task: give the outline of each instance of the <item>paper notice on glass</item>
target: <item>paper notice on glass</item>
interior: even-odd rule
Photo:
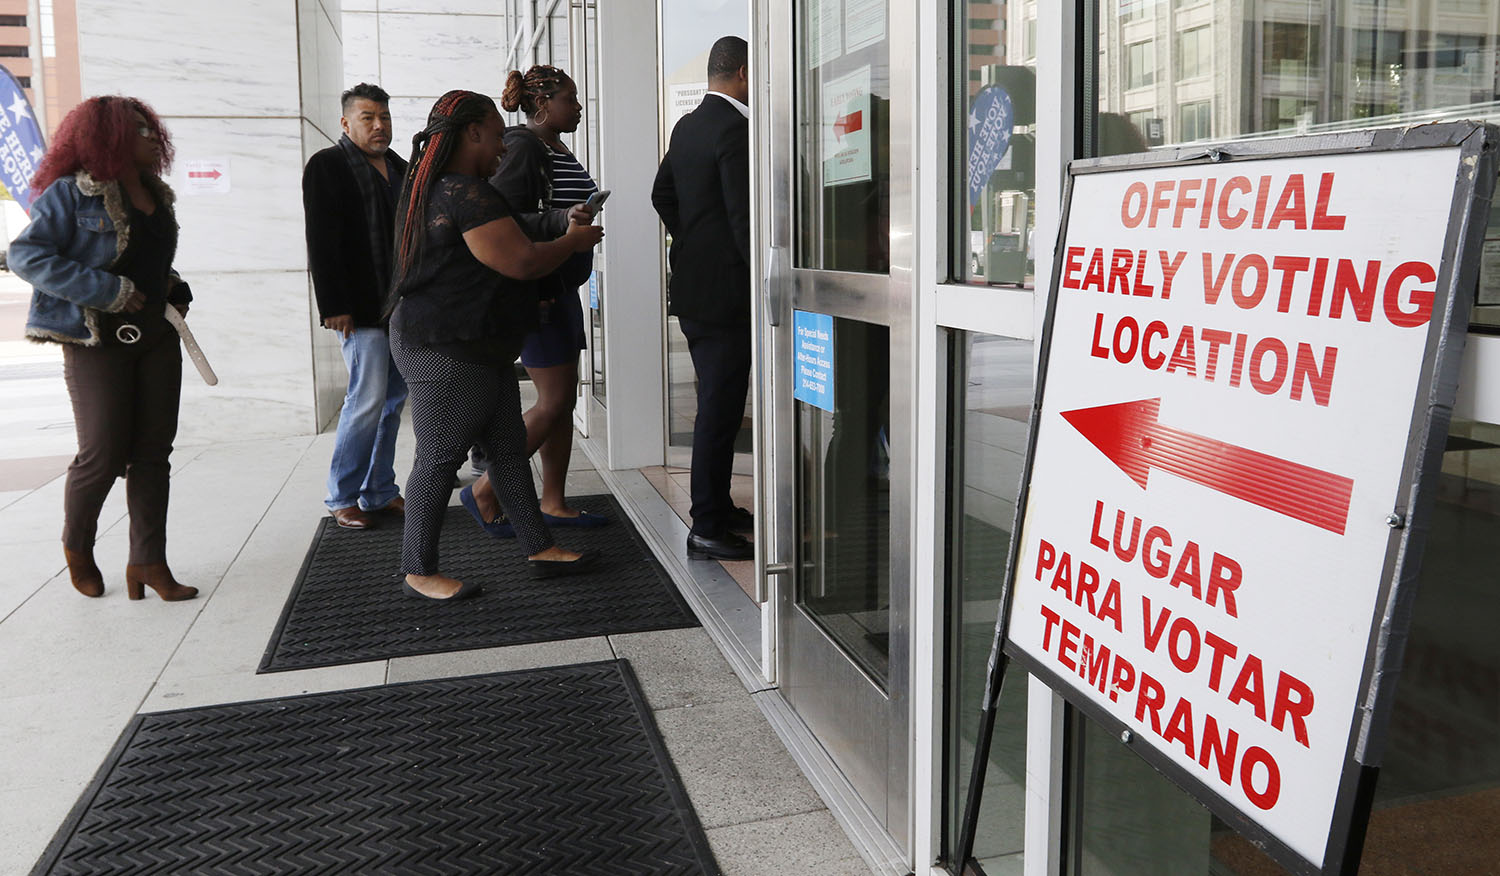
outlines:
[[[846,0],[844,15],[844,39],[846,51],[852,52],[881,43],[886,39],[886,22],[887,0]]]
[[[845,76],[826,81],[823,85],[822,120],[823,185],[827,186],[871,180],[871,165],[870,109],[871,67],[867,65]]]
[[[813,30],[815,38],[814,49],[815,57],[814,66],[820,66],[840,57],[843,53],[842,38],[842,0],[818,0],[813,13],[815,17]]]
[[[699,106],[708,90],[708,85],[705,81],[694,83],[676,83],[669,85],[669,108],[668,133],[675,127],[676,123]]]
[[[1479,282],[1476,303],[1480,305],[1500,305],[1500,239],[1488,239],[1483,242]]]

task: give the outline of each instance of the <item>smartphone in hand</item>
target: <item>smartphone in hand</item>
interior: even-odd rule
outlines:
[[[596,212],[602,209],[605,202],[611,194],[611,190],[599,190],[589,196],[589,198],[584,202],[584,206]]]

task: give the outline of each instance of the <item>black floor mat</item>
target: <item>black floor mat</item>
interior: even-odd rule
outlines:
[[[133,719],[32,874],[170,873],[541,874],[717,874],[719,870],[628,663],[611,661],[146,714]]]
[[[484,533],[461,507],[449,507],[440,543],[443,572],[462,581],[480,581],[486,589],[479,597],[451,604],[411,599],[401,593],[399,566],[401,528],[397,520],[367,531],[343,530],[324,517],[258,671],[269,672],[505,645],[694,626],[698,621],[610,495],[570,497],[573,506],[613,518],[609,525],[591,529],[560,527],[552,530],[563,547],[599,552],[599,560],[588,573],[538,581],[529,577],[523,552],[516,539],[495,539]]]

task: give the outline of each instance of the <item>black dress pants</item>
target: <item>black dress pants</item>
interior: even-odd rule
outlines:
[[[125,477],[130,536],[129,564],[165,563],[166,530],[171,454],[177,430],[182,374],[179,335],[164,323],[131,346],[107,341],[98,347],[63,344],[64,374],[74,412],[78,451],[68,470],[65,489],[63,543],[69,550],[90,552],[96,540],[99,514],[116,478]]]
[[[735,441],[742,424],[751,368],[751,331],[749,325],[724,326],[679,317],[679,324],[687,341],[697,380],[697,410],[694,427],[690,481],[692,533],[715,538],[725,532],[729,514],[734,508],[730,493]]]

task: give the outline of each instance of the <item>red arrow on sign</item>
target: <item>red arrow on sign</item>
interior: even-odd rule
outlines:
[[[1345,531],[1354,480],[1249,449],[1163,425],[1159,421],[1160,397],[1061,412],[1064,419],[1133,480],[1145,489],[1150,468],[1156,468],[1220,492],[1342,535]]]
[[[205,178],[217,180],[222,174],[216,169],[208,171],[191,171],[187,174],[189,178]]]
[[[862,110],[839,116],[832,127],[838,140],[845,136],[858,131],[862,129]]]

